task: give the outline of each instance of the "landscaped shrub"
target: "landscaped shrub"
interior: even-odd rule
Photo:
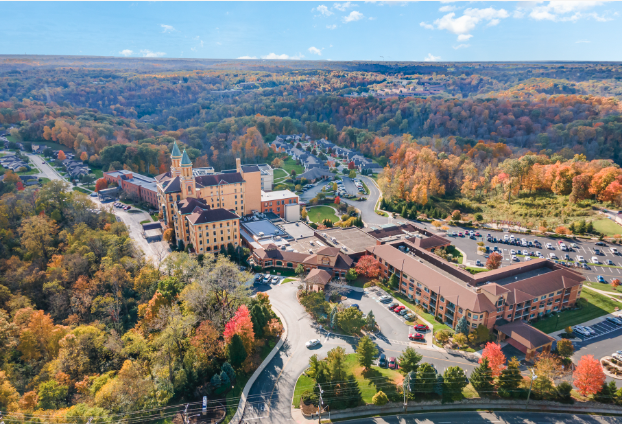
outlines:
[[[389,400],[387,396],[383,391],[378,391],[372,398],[372,403],[375,405],[381,406],[386,404]]]

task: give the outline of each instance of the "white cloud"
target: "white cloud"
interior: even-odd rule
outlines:
[[[133,53],[133,51],[129,49],[125,49],[121,51],[120,50],[119,54],[126,57],[131,56]]]
[[[262,59],[277,60],[298,60],[305,57],[303,56],[300,52],[298,55],[290,56],[286,54],[283,54],[279,55],[275,53],[269,53],[268,55],[262,56],[261,57]]]
[[[310,53],[315,54],[321,56],[322,50],[324,49],[319,49],[315,47],[311,46],[308,50]]]
[[[601,22],[612,20],[612,18],[600,15],[594,12],[588,13],[583,13],[587,10],[602,4],[602,2],[588,1],[551,1],[546,4],[533,6],[530,10],[529,17],[535,20],[542,20],[557,21],[561,22],[566,21],[575,22],[583,18],[591,18]],[[529,8],[517,8],[523,14],[525,9],[529,10]]]
[[[238,59],[257,59],[257,57],[255,56],[242,56],[240,57],[236,58]]]
[[[466,48],[470,47],[470,44],[458,44],[460,45],[453,46],[453,49],[457,50],[462,48]]]
[[[449,12],[453,11],[457,9],[455,6],[443,6],[438,10],[441,12]]]
[[[349,1],[348,1],[344,3],[336,3],[332,6],[336,9],[343,12],[347,9],[355,6]]]
[[[173,26],[164,24],[159,25],[163,28],[163,33],[167,33],[175,31],[175,28]]]
[[[329,10],[327,6],[323,5],[320,5],[316,8],[312,10],[314,10],[318,12],[322,15],[329,16],[333,14],[333,12]]]
[[[360,20],[364,18],[363,14],[357,11],[351,11],[350,14],[342,18],[343,22],[346,23],[352,22]]]
[[[140,50],[140,54],[141,53],[143,57],[153,58],[157,57],[161,57],[165,55],[167,53],[161,52],[153,52],[147,49],[142,49],[144,50]]]
[[[333,25],[327,25],[326,28],[332,30],[336,29],[337,27],[337,25],[335,24],[331,24]]]
[[[433,56],[430,52],[427,57],[424,58],[424,61],[427,62],[435,62],[440,60],[442,58],[439,56]]]
[[[441,18],[434,21],[433,25],[423,22],[419,25],[427,29],[435,29],[446,30],[459,36],[458,41],[467,41],[471,36],[470,32],[477,27],[477,25],[483,22],[488,22],[489,27],[499,24],[501,19],[509,18],[510,14],[505,9],[495,9],[490,7],[484,9],[472,8],[466,9],[461,16],[456,17],[456,13],[452,12],[445,15]]]

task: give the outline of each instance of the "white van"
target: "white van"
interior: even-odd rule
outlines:
[[[558,259],[556,255],[554,254],[556,253],[551,253],[553,252],[549,253],[549,259],[556,259],[554,260]]]
[[[594,255],[591,259],[591,262],[595,264],[599,264],[600,263],[598,258],[595,256]]]
[[[612,254],[617,255],[618,253],[618,252],[617,248],[613,247],[611,247],[610,250]]]

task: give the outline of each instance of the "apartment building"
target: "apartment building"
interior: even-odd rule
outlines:
[[[225,209],[201,209],[197,207],[193,212],[185,218],[188,223],[188,234],[190,242],[194,248],[194,252],[198,254],[219,252],[223,246],[225,248],[230,244],[236,247],[239,245],[239,216],[232,212]]]
[[[288,190],[280,190],[282,191],[267,192],[261,191],[261,213],[271,212],[283,218],[285,218],[286,205],[297,205],[299,199],[296,194]]]
[[[120,189],[134,197],[150,204],[155,208],[159,208],[158,199],[158,193],[155,179],[131,171],[123,170],[115,171],[104,172],[104,177],[108,183],[116,183]]]

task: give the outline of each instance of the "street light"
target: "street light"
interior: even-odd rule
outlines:
[[[533,369],[530,369],[531,374],[532,374],[529,391],[527,399],[525,408],[527,408],[529,402],[530,396],[532,389],[533,382],[537,377],[534,372]]]

